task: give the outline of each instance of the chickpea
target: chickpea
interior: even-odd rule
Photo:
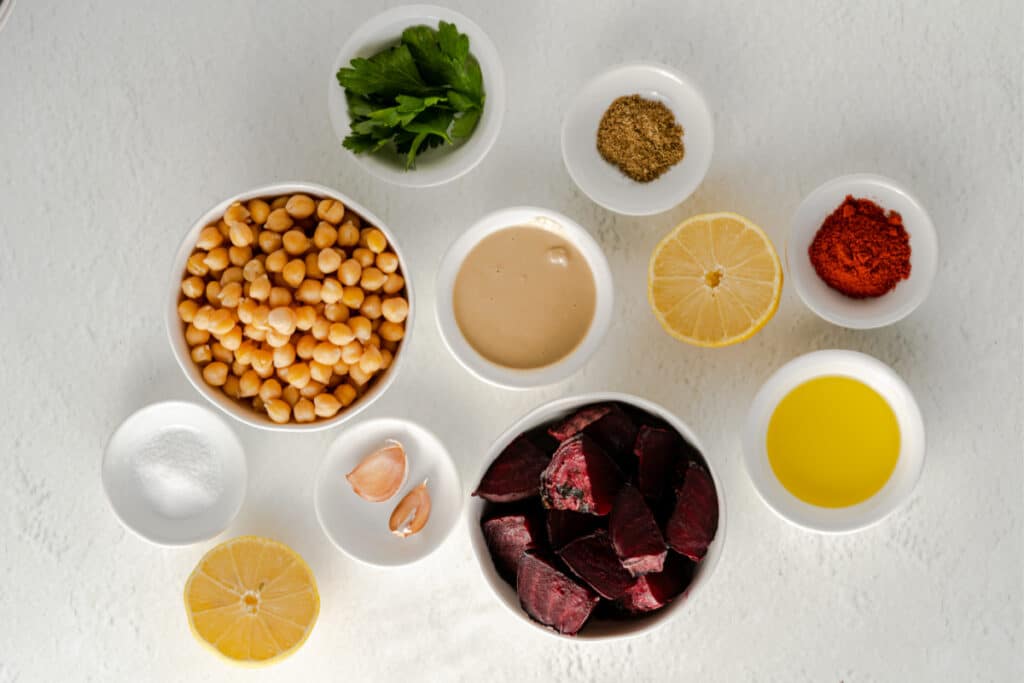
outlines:
[[[330,382],[333,374],[332,365],[323,364],[315,360],[309,362],[311,379],[325,385]]]
[[[243,279],[247,282],[252,283],[258,277],[266,273],[264,262],[258,259],[252,258],[245,263],[243,267]]]
[[[266,340],[267,330],[266,328],[259,328],[251,324],[246,324],[243,329],[243,335],[249,339],[258,342],[262,342]]]
[[[235,308],[239,305],[242,295],[242,285],[237,282],[231,282],[221,288],[219,295],[219,299],[222,305],[228,308]]]
[[[293,259],[286,264],[281,272],[282,277],[287,284],[292,287],[298,287],[305,277],[305,263],[300,259]]]
[[[239,379],[239,390],[240,396],[246,398],[258,395],[261,384],[261,380],[255,371],[250,369],[244,372]]]
[[[363,353],[363,348],[358,340],[353,340],[341,348],[341,356],[340,360],[350,366],[350,368],[359,361]]]
[[[182,293],[187,297],[193,299],[199,298],[204,292],[204,281],[199,277],[194,275],[183,280],[181,287]]]
[[[204,380],[212,386],[220,387],[224,385],[228,375],[228,367],[224,362],[218,361],[210,363],[203,368],[202,373]]]
[[[270,207],[264,200],[258,199],[253,199],[248,202],[247,208],[250,216],[255,224],[261,225],[265,223],[270,213]]]
[[[343,347],[355,338],[355,334],[347,324],[340,322],[329,325],[328,340],[337,347]]]
[[[283,233],[291,228],[294,223],[292,216],[283,208],[276,208],[270,212],[265,223],[266,229],[279,233]]]
[[[322,220],[317,226],[313,236],[313,243],[317,249],[325,249],[334,245],[337,240],[337,229],[330,223]]]
[[[338,228],[337,244],[341,247],[352,247],[358,244],[360,237],[360,233],[357,226],[350,222],[346,222]]]
[[[339,278],[342,283],[347,286],[353,286],[359,283],[362,273],[362,265],[353,258],[345,261],[339,266]]]
[[[268,275],[264,274],[257,277],[251,284],[249,290],[249,297],[257,301],[261,301],[265,300],[270,296],[271,290],[271,284]]]
[[[349,376],[350,380],[354,381],[357,386],[361,387],[367,383],[371,378],[372,374],[363,371],[360,364],[355,364],[350,367]]]
[[[385,370],[389,368],[393,361],[393,355],[391,351],[385,349],[380,352],[382,358],[380,370]]]
[[[284,207],[289,197],[285,194],[274,199],[270,203],[270,207],[271,211]]]
[[[363,268],[367,268],[373,264],[375,260],[375,254],[367,248],[358,248],[353,251],[352,256],[354,259],[358,261]]]
[[[236,222],[234,223],[229,223],[229,238],[232,244],[237,247],[246,247],[254,243],[255,237],[253,230],[248,224]]]
[[[220,336],[227,333],[234,325],[234,320],[230,311],[226,309],[216,309],[210,316],[209,331],[216,336]]]
[[[271,378],[263,381],[259,388],[258,395],[265,403],[269,403],[272,400],[280,398],[282,392],[282,388],[279,382],[275,379]]]
[[[318,259],[318,266],[321,272],[325,273],[332,273],[338,270],[342,262],[342,254],[337,250],[333,248],[324,248],[319,252]]]
[[[296,219],[304,219],[310,217],[316,209],[316,204],[310,197],[304,194],[294,194],[286,202],[285,208],[289,215]]]
[[[300,389],[300,395],[304,398],[312,399],[323,391],[325,387],[324,384],[312,379],[305,386]]]
[[[343,407],[348,407],[355,399],[357,394],[355,389],[351,386],[347,384],[342,384],[335,390],[333,395],[337,398]]]
[[[383,359],[381,353],[377,347],[373,346],[367,346],[360,358],[358,366],[362,372],[371,375],[377,372],[381,367]]]
[[[229,262],[234,266],[242,267],[250,260],[252,259],[253,253],[251,246],[234,246],[228,247]]]
[[[293,414],[296,421],[300,423],[311,422],[315,420],[315,411],[314,404],[307,398],[300,398],[297,403],[293,406]]]
[[[211,271],[221,271],[229,265],[229,257],[228,250],[223,247],[216,247],[208,252],[204,260],[204,262]]]
[[[292,301],[292,295],[291,291],[284,287],[279,286],[271,287],[269,298],[269,304],[272,308],[284,306],[288,306]]]
[[[274,367],[278,369],[292,365],[295,361],[296,357],[296,351],[294,346],[290,342],[273,349],[273,361]]]
[[[386,294],[396,294],[402,290],[405,285],[404,278],[400,275],[396,273],[388,274],[388,276],[382,288]]]
[[[300,362],[287,367],[287,374],[286,381],[290,385],[300,389],[306,385],[311,380],[308,363]]]
[[[374,320],[380,317],[382,313],[382,303],[380,297],[377,295],[372,295],[365,298],[359,310],[361,315],[371,320]]]
[[[219,304],[219,301],[221,286],[218,281],[211,281],[206,283],[205,293],[205,297],[210,304]]]
[[[243,337],[242,328],[237,325],[233,325],[231,329],[225,334],[220,337],[220,343],[227,349],[233,351],[237,350],[241,345]]]
[[[194,317],[199,308],[198,302],[190,299],[185,299],[178,304],[177,311],[181,321],[187,323],[191,323],[194,319]]]
[[[271,377],[274,371],[273,360],[273,356],[270,349],[258,349],[252,355],[252,369],[256,371],[259,376],[264,379]]]
[[[257,328],[265,330],[269,329],[269,315],[270,309],[268,305],[260,304],[253,310],[252,325]]]
[[[217,222],[215,226],[221,234],[223,239],[228,239],[229,228],[228,224],[222,218]]]
[[[327,304],[324,308],[323,314],[325,318],[331,322],[344,322],[348,320],[350,316],[350,312],[347,306],[342,303],[335,303],[331,304]]]
[[[334,199],[323,199],[318,203],[317,210],[317,216],[320,221],[328,221],[335,224],[339,223],[343,217],[345,212],[345,207],[343,203]]]
[[[337,362],[341,357],[341,350],[335,345],[328,342],[320,342],[315,347],[313,353],[313,359],[317,362],[330,366]]]
[[[223,216],[226,223],[228,223],[229,227],[234,223],[246,224],[250,217],[250,213],[246,207],[239,202],[235,202],[228,207]]]
[[[230,266],[222,272],[219,282],[221,286],[234,282],[242,283],[244,280],[243,272],[241,268],[237,266]]]
[[[285,401],[278,399],[272,399],[268,401],[265,399],[265,407],[268,415],[271,420],[276,423],[281,424],[287,423],[291,415],[291,406]]]
[[[315,322],[317,315],[316,309],[311,306],[307,305],[298,308],[295,312],[295,328],[302,331],[309,331]]]
[[[206,253],[201,251],[195,251],[188,259],[186,263],[186,271],[191,275],[202,277],[206,275],[209,271],[209,269],[205,262]]]
[[[326,278],[323,282],[321,288],[321,299],[324,303],[331,304],[336,303],[341,300],[343,293],[343,288],[340,282],[333,278]]]
[[[400,323],[404,322],[408,315],[409,309],[407,301],[401,297],[387,298],[383,303],[381,308],[383,315],[387,321],[394,323]]]
[[[283,334],[272,329],[267,331],[266,336],[266,342],[271,348],[275,349],[283,346],[289,343],[291,336],[288,334]]]
[[[317,280],[313,280],[307,279],[302,282],[296,291],[295,296],[298,300],[308,304],[316,304],[321,302],[321,294],[322,284]]]
[[[293,386],[289,385],[284,387],[282,394],[282,399],[288,403],[290,407],[296,404],[301,396],[298,389]]]
[[[214,310],[212,306],[208,305],[204,305],[197,310],[192,322],[198,330],[208,331],[210,326],[210,318]]]
[[[397,255],[391,252],[384,252],[377,255],[375,262],[377,268],[384,273],[389,274],[396,272],[399,264]]]
[[[251,364],[253,355],[256,350],[256,346],[250,341],[245,340],[241,343],[234,353],[235,360],[245,366],[249,366]]]
[[[202,229],[197,240],[196,247],[205,251],[212,249],[221,245],[224,238],[220,231],[215,225],[210,225]]]
[[[280,234],[269,230],[262,230],[257,237],[257,243],[259,247],[264,253],[269,254],[281,248],[282,246],[282,239]]]
[[[366,245],[370,250],[376,254],[383,253],[388,244],[385,236],[382,231],[376,228],[370,228],[361,232],[361,238],[365,236]]]
[[[365,293],[364,290],[356,286],[348,286],[343,289],[342,302],[348,307],[352,309],[358,309],[362,304],[365,297]]]
[[[238,376],[228,374],[226,377],[221,389],[227,396],[235,400],[240,399],[240,385]]]
[[[291,229],[284,234],[282,240],[283,248],[289,255],[296,256],[303,254],[309,248],[309,240],[302,230],[295,229]]]
[[[385,320],[378,329],[378,333],[383,340],[390,341],[400,341],[404,336],[404,329],[401,324]]]
[[[342,407],[340,402],[333,394],[324,393],[318,395],[313,399],[315,412],[317,416],[324,418],[330,418],[337,414]]]
[[[296,345],[296,355],[303,360],[310,360],[313,356],[313,351],[318,341],[310,334],[304,334],[299,340]]]
[[[229,350],[220,343],[214,341],[211,345],[211,353],[215,361],[216,360],[228,364],[233,362],[234,358],[233,352]]]
[[[360,286],[366,291],[377,291],[382,287],[387,279],[387,275],[375,267],[368,267],[363,270],[362,276],[360,282]]]
[[[357,316],[350,319],[348,323],[353,332],[358,340],[364,343],[368,341],[372,333],[372,329],[370,320],[362,316]]]

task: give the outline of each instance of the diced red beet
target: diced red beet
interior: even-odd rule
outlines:
[[[599,530],[591,534],[574,540],[561,549],[558,554],[566,565],[601,596],[610,599],[615,599],[623,595],[633,582],[633,578],[620,562],[607,532]]]
[[[540,475],[542,501],[546,507],[561,510],[569,510],[605,516],[610,512],[614,498],[622,484],[621,473],[615,464],[598,444],[586,434],[579,434],[561,443],[548,465]]]
[[[677,552],[697,562],[704,556],[717,531],[718,519],[718,504],[716,491],[709,474],[699,464],[691,462],[684,470],[682,480],[676,487],[676,505],[666,525],[665,536],[669,546]]]
[[[597,529],[602,522],[602,518],[598,516],[566,510],[557,510],[553,509],[547,511],[547,529],[548,539],[551,547],[557,550],[573,540],[591,533]]]
[[[684,591],[691,581],[694,567],[692,562],[673,553],[669,554],[662,572],[640,576],[616,602],[616,605],[630,613],[641,613],[653,611],[663,607]]]
[[[486,471],[479,485],[472,495],[494,502],[509,502],[522,500],[539,494],[540,476],[550,462],[550,458],[525,436],[520,435],[507,446]]]
[[[523,514],[506,514],[485,520],[480,525],[493,562],[500,575],[512,584],[516,579],[518,562],[525,551],[539,547],[543,543],[539,535],[541,531],[533,518]]]
[[[576,635],[587,621],[600,599],[591,589],[579,583],[558,568],[554,562],[531,551],[524,554],[520,560],[517,575],[517,591],[522,607],[533,619],[566,635]]]
[[[665,542],[656,520],[641,494],[635,487],[627,485],[622,488],[616,499],[609,518],[609,529],[612,545],[623,567],[634,577],[662,571],[667,552]]]
[[[549,427],[548,432],[559,441],[565,441],[578,433],[584,431],[609,450],[613,457],[630,452],[636,438],[638,428],[632,418],[617,404],[610,403],[586,406],[564,420]]]
[[[681,452],[682,439],[673,429],[645,426],[640,428],[634,447],[634,452],[638,461],[637,484],[642,494],[652,500],[661,500],[669,490],[673,469]]]

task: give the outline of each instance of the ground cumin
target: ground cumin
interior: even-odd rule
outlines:
[[[659,101],[647,99],[636,94],[617,98],[604,113],[600,122],[597,135],[597,148],[603,158],[616,166],[631,179],[640,182],[649,182],[657,178],[684,158],[684,148],[682,137],[684,132],[669,108]]]

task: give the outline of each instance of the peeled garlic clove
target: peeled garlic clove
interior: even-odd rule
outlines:
[[[404,483],[407,475],[407,458],[402,444],[393,440],[388,440],[383,447],[365,457],[346,477],[356,494],[367,501],[376,502],[384,501],[395,495]]]
[[[390,531],[397,536],[404,538],[419,532],[425,527],[429,519],[431,508],[431,500],[426,487],[427,480],[410,491],[398,504],[392,513],[389,522]]]

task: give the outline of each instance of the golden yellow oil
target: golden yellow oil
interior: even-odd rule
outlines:
[[[776,477],[789,492],[801,500],[820,507],[835,508],[851,506],[869,499],[885,485],[895,468],[900,450],[900,432],[895,414],[885,399],[861,381],[842,376],[822,376],[799,385],[781,400],[770,419],[766,440],[768,458]]]

